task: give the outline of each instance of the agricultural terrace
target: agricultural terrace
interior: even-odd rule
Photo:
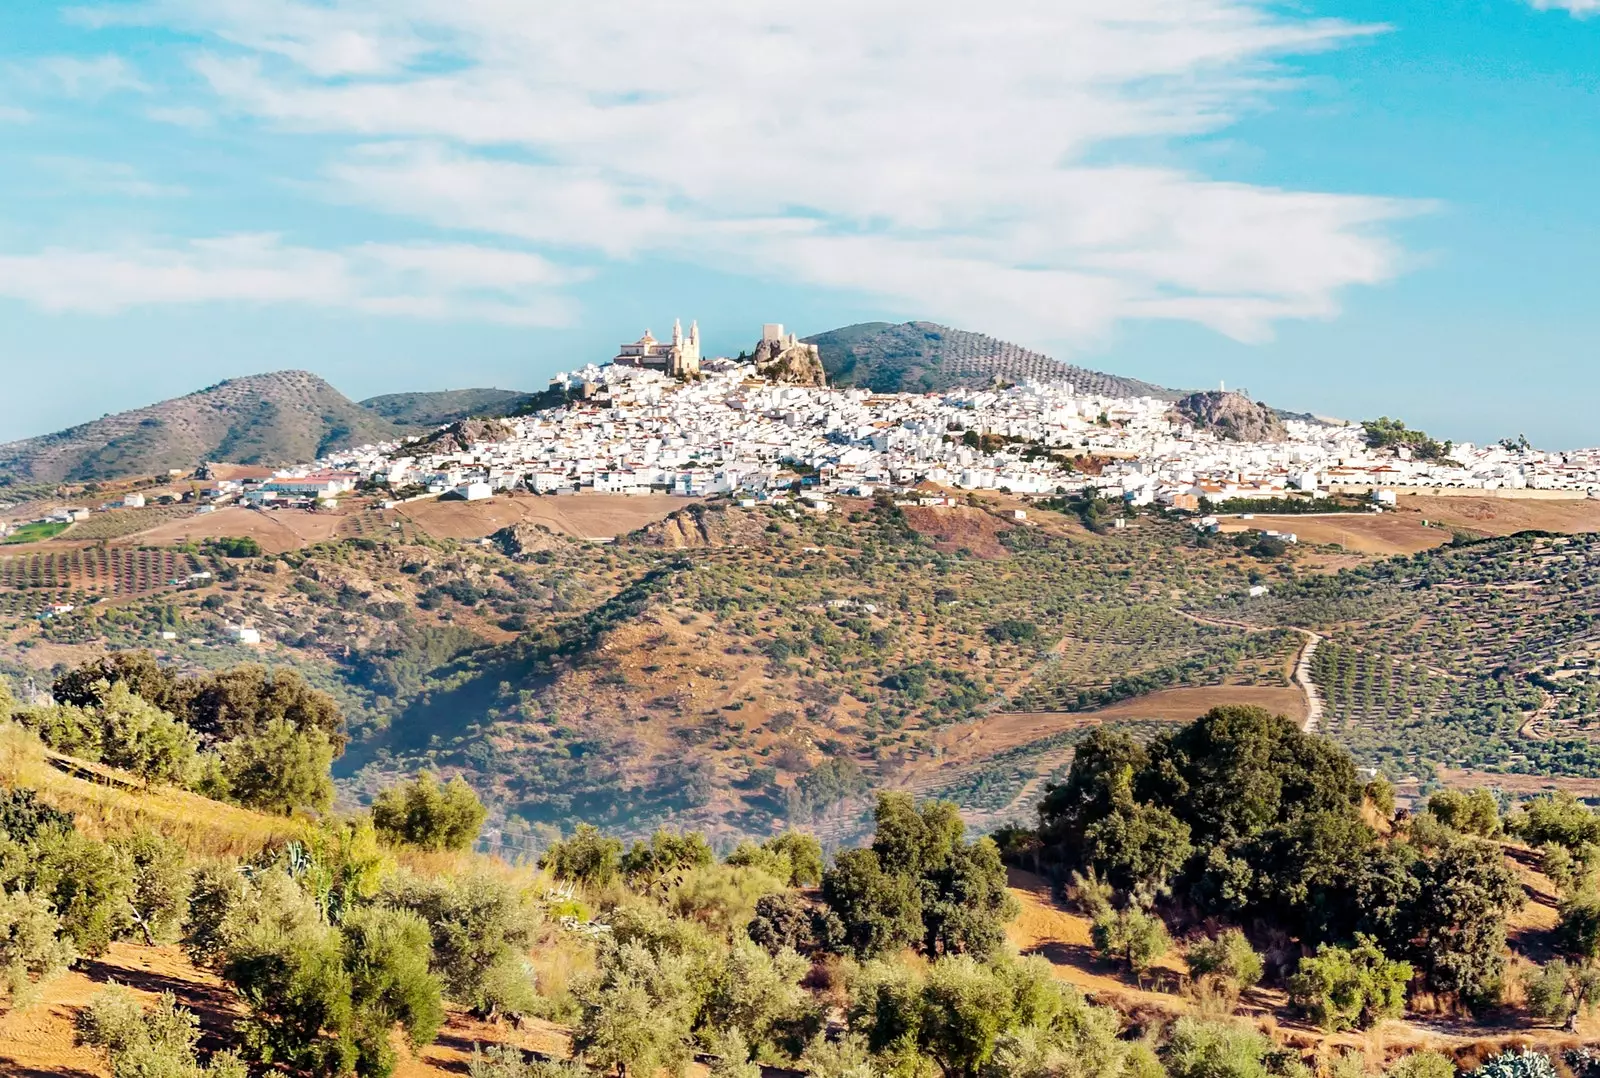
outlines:
[[[1448,546],[1437,551],[1375,563],[1322,577],[1305,576],[1262,599],[1224,604],[1227,615],[1264,624],[1299,625],[1328,635],[1314,657],[1312,675],[1326,702],[1325,728],[1368,764],[1400,777],[1439,765],[1545,774],[1600,775],[1600,693],[1592,680],[1600,652],[1600,537],[1521,536]]]
[[[94,598],[130,599],[143,597],[184,586],[201,567],[193,555],[172,549],[97,547],[74,550],[0,557],[0,617],[27,617],[58,603],[80,604]]]

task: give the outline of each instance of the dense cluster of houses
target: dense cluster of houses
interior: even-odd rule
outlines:
[[[648,369],[611,363],[557,376],[573,404],[509,422],[508,437],[452,452],[419,451],[401,443],[372,446],[335,455],[295,481],[282,476],[272,485],[377,479],[391,488],[475,499],[513,488],[555,494],[582,491],[624,494],[664,491],[685,496],[736,494],[761,499],[802,483],[808,490],[865,496],[881,491],[906,493],[921,485],[1045,496],[1094,488],[1107,497],[1197,511],[1202,500],[1271,499],[1297,492],[1422,488],[1600,490],[1600,452],[1556,453],[1502,446],[1460,446],[1444,461],[1413,460],[1406,451],[1372,450],[1359,426],[1290,419],[1286,440],[1268,443],[1231,442],[1183,421],[1164,399],[1099,397],[1057,383],[925,394],[876,394],[863,389],[802,387],[765,381],[749,365],[715,365],[688,382]]]

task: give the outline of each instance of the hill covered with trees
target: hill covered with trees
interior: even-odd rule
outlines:
[[[897,324],[877,322],[856,324],[806,338],[805,343],[817,345],[831,384],[863,386],[878,392],[932,392],[956,386],[990,385],[997,379],[1016,382],[1026,378],[1070,382],[1082,392],[1114,397],[1148,396],[1175,400],[1179,394],[1135,379],[1093,371],[1057,361],[1041,353],[993,337],[922,321]]]

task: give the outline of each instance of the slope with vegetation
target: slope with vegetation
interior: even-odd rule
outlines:
[[[984,335],[919,320],[898,325],[880,322],[856,324],[805,338],[805,343],[818,346],[830,384],[863,386],[878,392],[933,392],[959,386],[991,385],[996,379],[1012,382],[1028,379],[1070,382],[1082,392],[1114,397],[1150,397],[1176,399],[1174,392],[1134,379],[1092,371],[1061,362],[1021,346]]]
[[[80,482],[164,473],[176,468],[188,473],[206,460],[269,464],[305,462],[333,449],[393,438],[396,430],[388,421],[350,401],[322,379],[305,371],[286,371],[227,380],[187,396],[95,420],[54,434],[0,445],[0,474],[35,483]]]
[[[601,1078],[687,1072],[756,1078],[766,1065],[817,1078],[1071,1078],[1313,1078],[1545,1075],[1593,1073],[1591,1058],[1558,1034],[1599,997],[1594,857],[1600,818],[1573,801],[1538,797],[1506,814],[1488,794],[1436,798],[1426,813],[1396,818],[1386,784],[1360,782],[1348,755],[1286,721],[1251,709],[1222,709],[1150,743],[1098,734],[1040,808],[1040,828],[972,840],[952,804],[890,793],[877,798],[870,844],[827,858],[816,839],[795,831],[718,850],[698,832],[662,830],[630,845],[591,826],[576,826],[546,849],[536,870],[462,852],[484,812],[471,790],[421,774],[382,793],[371,811],[298,815],[289,834],[262,833],[240,849],[207,839],[240,810],[201,801],[186,828],[144,805],[179,796],[147,773],[103,771],[123,810],[87,820],[47,771],[96,766],[50,755],[26,730],[0,720],[8,767],[0,778],[0,1065],[25,1068],[64,1021],[97,1073],[123,1078],[431,1074],[441,1030],[477,1043],[451,1066],[476,1078]],[[1002,932],[1019,907],[1006,882],[1005,859],[1054,872],[1093,915],[1095,959],[1019,956]],[[1554,957],[1539,968],[1507,950],[1507,918],[1523,900],[1512,858],[1539,857],[1563,893]],[[1168,950],[1180,951],[1190,976],[1169,1007],[1120,1011],[1068,983],[1087,960],[1139,979]],[[118,679],[74,680],[127,711],[142,705],[201,736],[197,705],[214,687],[139,680],[150,694],[177,693],[168,712],[125,690],[149,672],[130,666]],[[1418,1031],[1398,1020],[1417,1007],[1474,1013],[1473,1039],[1426,1038],[1455,1052],[1417,1051]],[[231,704],[255,715],[280,709],[284,690],[249,673]],[[160,987],[104,985],[144,954],[166,956]],[[106,986],[56,1004],[55,985],[87,977]],[[26,1041],[10,1035],[31,1006],[48,1014]],[[1279,1009],[1266,1023],[1235,1016],[1259,999]],[[1339,1031],[1384,1028],[1363,1046]]]

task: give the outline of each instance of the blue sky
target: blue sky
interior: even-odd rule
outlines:
[[[0,6],[0,440],[34,434],[243,374],[292,366],[315,370],[352,395],[473,385],[537,388],[554,371],[610,356],[617,341],[698,317],[714,351],[735,352],[775,319],[806,333],[860,320],[926,318],[1011,338],[1072,361],[1179,386],[1238,385],[1275,404],[1354,418],[1395,413],[1442,436],[1483,441],[1521,432],[1550,447],[1600,444],[1600,308],[1592,297],[1600,277],[1600,0],[1304,0],[1018,0],[999,9],[941,0],[540,4],[511,0],[15,0]]]

